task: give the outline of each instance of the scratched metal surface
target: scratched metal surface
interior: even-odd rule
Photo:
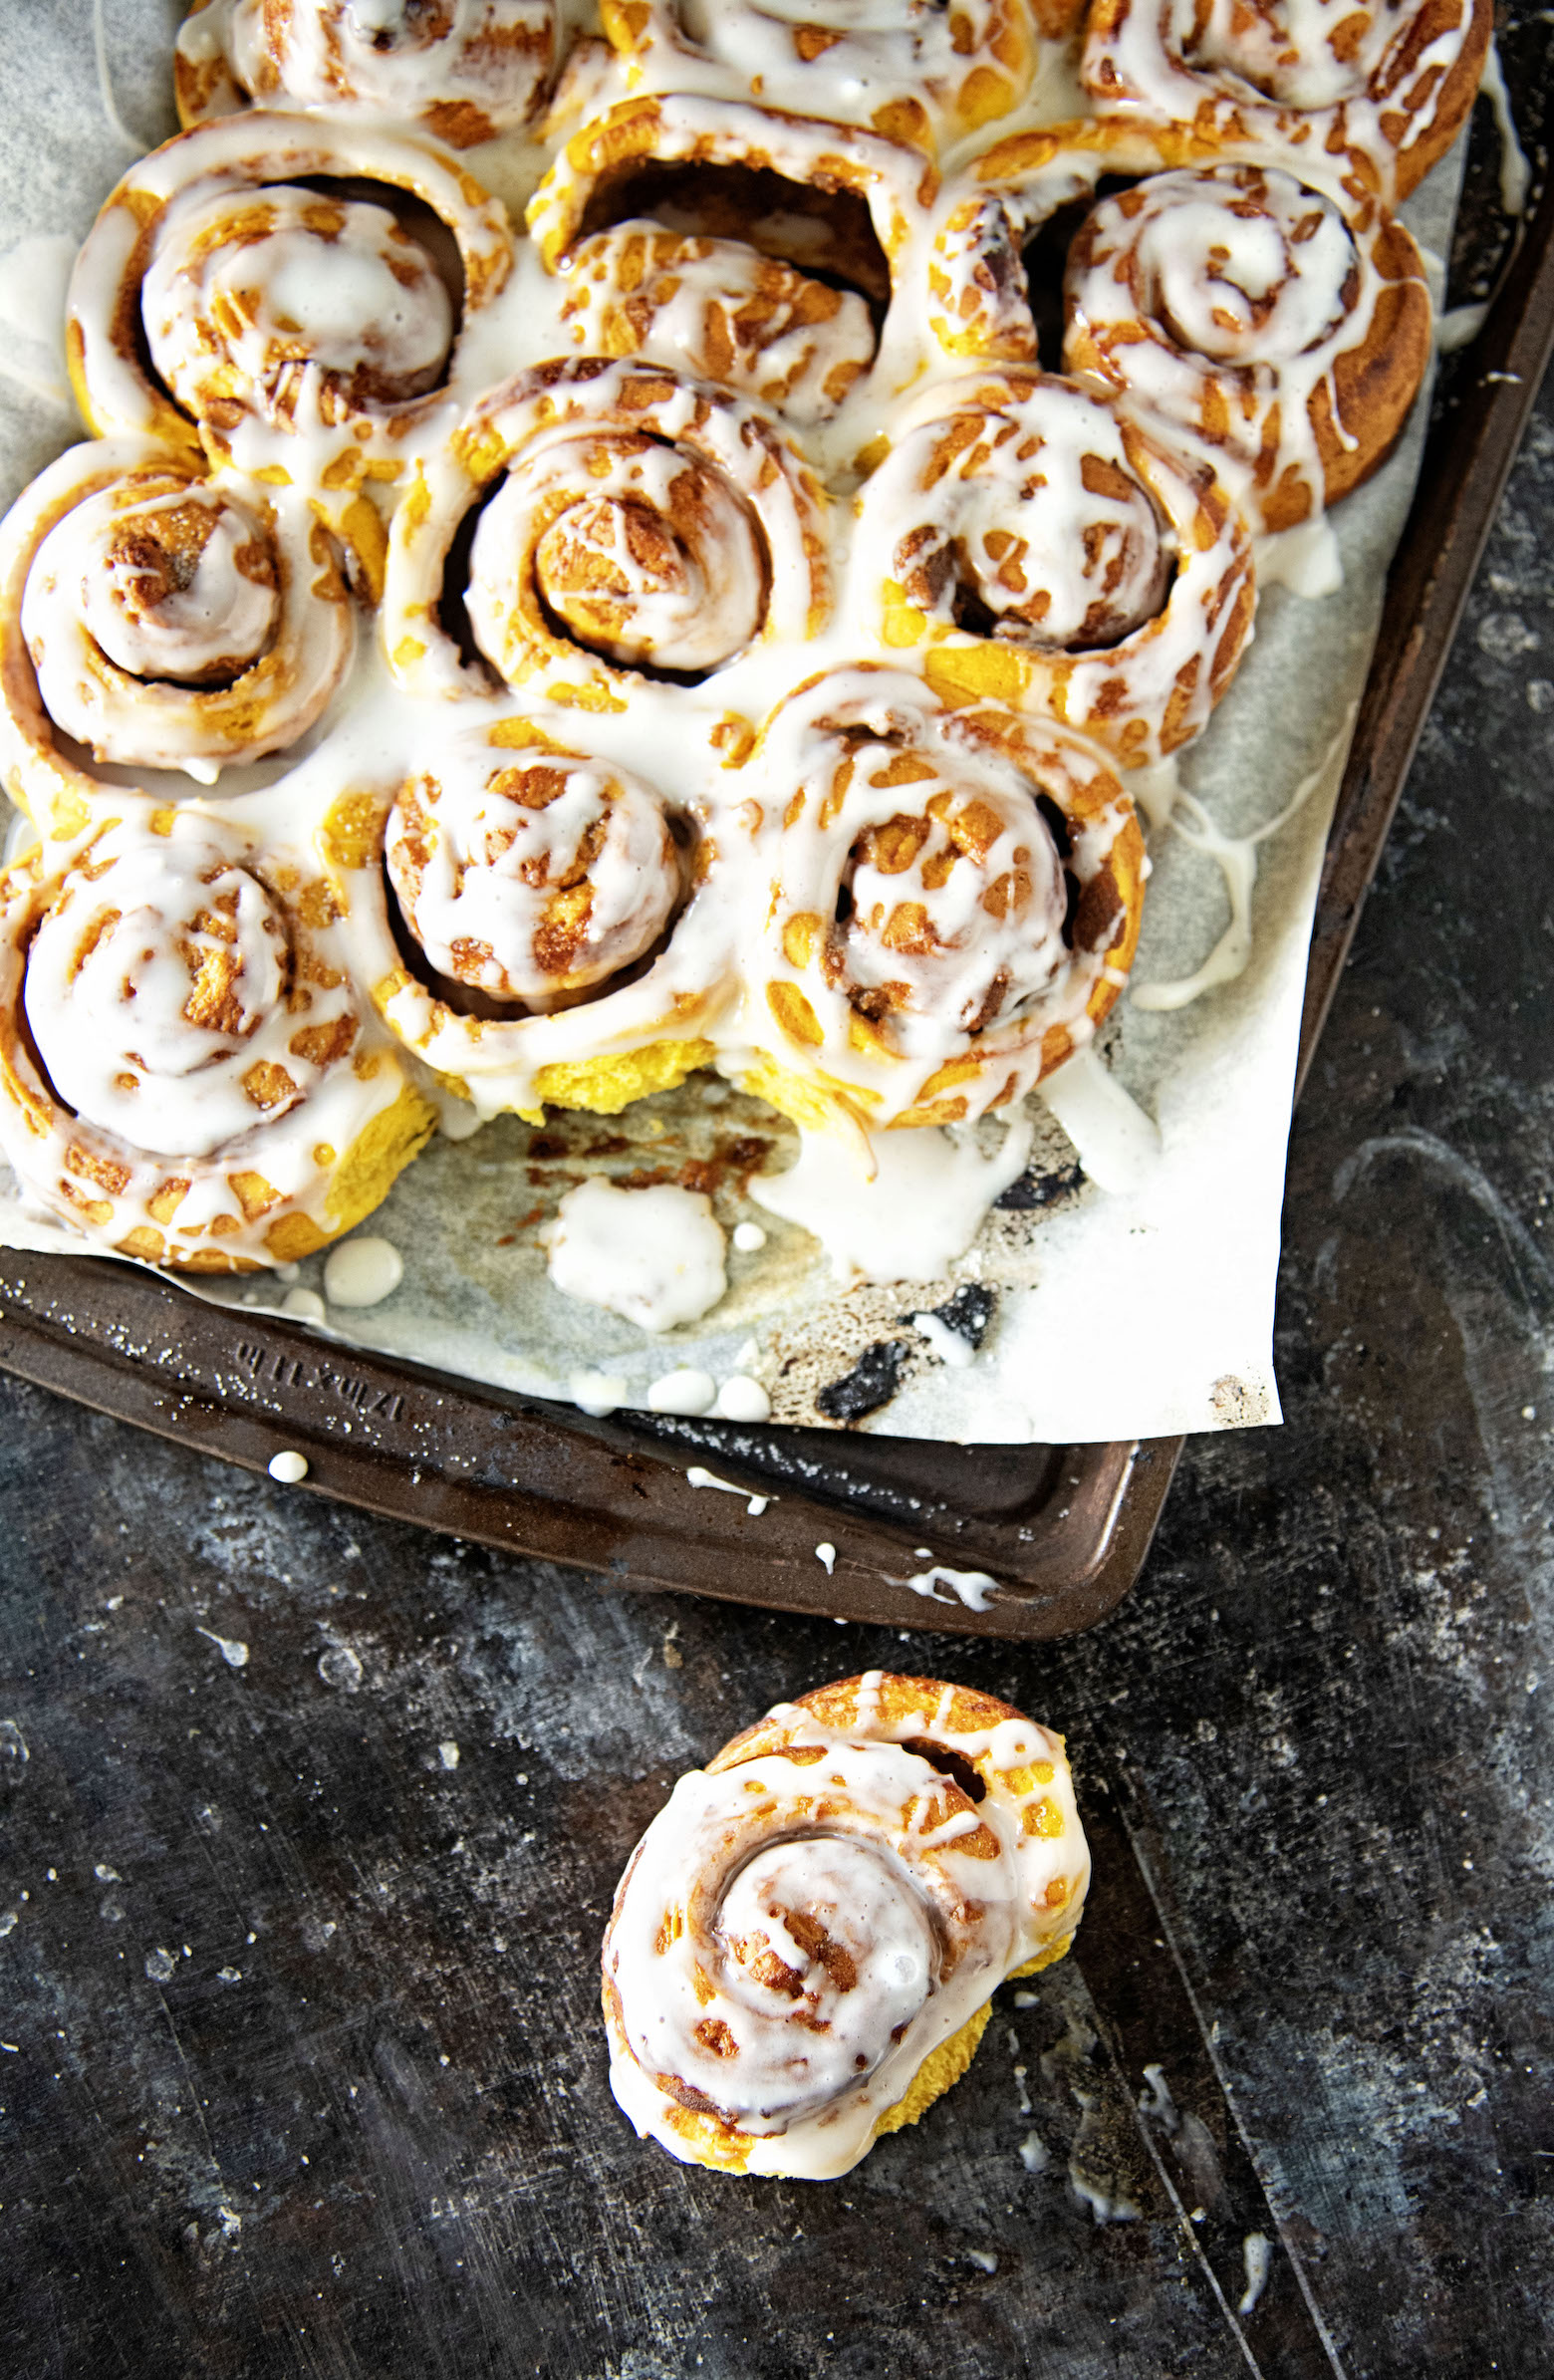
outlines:
[[[1554,719],[1554,397],[1545,391],[1331,1021],[1293,1149],[1278,1355],[1287,1428],[1191,1445],[1149,1572],[1116,1620],[1039,1653],[812,1624],[681,1599],[634,1597],[315,1503],[0,1379],[0,2369],[9,2375],[543,2375],[552,2380],[1203,2376],[1324,2372],[1465,2380],[1551,2373],[1550,1851],[1541,1649],[1554,1577],[1554,1026],[1548,750]],[[833,2188],[728,2183],[638,2146],[607,2093],[594,1982],[597,1939],[618,1869],[672,1777],[782,1693],[878,1661],[980,1683],[1068,1727],[1111,1876],[1069,1964],[1000,2007],[970,2076],[927,2117]],[[1242,2317],[1240,2238],[1261,2224],[1277,2244],[1264,2297]]]

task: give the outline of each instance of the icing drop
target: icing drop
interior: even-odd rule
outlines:
[[[592,1176],[563,1195],[556,1219],[542,1235],[549,1241],[549,1278],[563,1294],[617,1313],[654,1335],[698,1319],[720,1300],[725,1288],[724,1238],[706,1195],[666,1185],[621,1190],[603,1176]]]
[[[387,1238],[369,1234],[351,1238],[334,1248],[325,1262],[323,1280],[326,1299],[333,1305],[350,1308],[365,1308],[382,1302],[397,1288],[403,1276],[403,1260],[398,1249]]]

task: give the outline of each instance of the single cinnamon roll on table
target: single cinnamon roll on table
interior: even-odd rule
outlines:
[[[989,703],[952,708],[914,675],[862,665],[809,682],[769,720],[751,772],[769,820],[769,886],[758,950],[746,956],[745,1036],[758,1055],[743,1084],[806,1126],[907,1127],[963,1123],[1016,1100],[1091,1038],[1125,983],[1138,937],[1145,850],[1131,802],[1095,747],[1054,724]]]
[[[375,0],[365,9],[358,0],[195,0],[178,37],[173,66],[180,123],[186,127],[229,114],[246,103],[327,115],[416,123],[454,148],[467,148],[532,120],[545,98],[559,62],[559,12],[555,0]]]
[[[1155,175],[1095,207],[1072,243],[1066,283],[1065,366],[1099,376],[1216,468],[1256,526],[1271,532],[1293,526],[1348,494],[1381,464],[1403,428],[1429,360],[1432,314],[1420,251],[1405,227],[1384,215],[1355,230],[1331,200],[1277,167],[1227,166]]]
[[[1206,465],[1191,465],[1102,397],[1073,382],[1027,370],[971,375],[929,391],[901,414],[890,453],[859,495],[855,570],[887,646],[923,650],[928,682],[953,698],[994,697],[1025,702],[1094,737],[1125,765],[1153,763],[1200,731],[1230,681],[1253,620],[1253,583],[1247,526]]]
[[[1062,1738],[997,1700],[965,1688],[872,1671],[779,1707],[679,1783],[637,1847],[618,1890],[602,1953],[613,2093],[634,2125],[680,2160],[738,2173],[827,2180],[851,2170],[881,2135],[915,2121],[969,2066],[1000,1982],[1050,1966],[1070,1949],[1089,1884],[1090,1863]]]
[[[707,1031],[732,994],[732,924],[721,912],[716,850],[701,818],[636,774],[575,749],[576,723],[508,717],[462,731],[437,758],[390,791],[343,794],[327,814],[319,838],[360,975],[395,1035],[486,1114],[510,1108],[538,1122],[544,1103],[612,1113],[649,1092],[671,1087],[715,1054]]]
[[[64,857],[41,845],[0,879],[0,1146],[28,1194],[101,1247],[189,1271],[228,1272],[299,1259],[357,1224],[382,1201],[435,1122],[382,1031],[359,1012],[327,883],[217,817],[132,803]]]
[[[294,745],[321,716],[345,674],[355,644],[352,608],[329,534],[293,491],[209,477],[185,456],[140,439],[121,438],[73,447],[32,484],[0,527],[0,750],[8,783],[39,826],[60,837],[77,833],[101,784],[88,762],[182,772],[197,781]]]

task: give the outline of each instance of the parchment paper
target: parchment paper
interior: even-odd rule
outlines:
[[[863,1401],[835,1391],[884,1342],[897,1391],[856,1426],[906,1436],[965,1441],[1078,1441],[1255,1425],[1280,1419],[1270,1349],[1286,1142],[1306,956],[1322,851],[1379,617],[1387,565],[1409,509],[1424,431],[1424,399],[1384,471],[1332,516],[1345,573],[1340,591],[1316,601],[1265,587],[1253,647],[1206,736],[1183,756],[1180,777],[1224,832],[1240,836],[1275,818],[1312,779],[1298,812],[1260,847],[1250,960],[1239,979],[1172,1013],[1151,1013],[1125,997],[1096,1059],[1159,1131],[1140,1125],[1129,1162],[1091,1161],[1116,1186],[1103,1190],[1041,1100],[1031,1170],[946,1281],[840,1291],[812,1238],[748,1202],[742,1181],[790,1162],[797,1136],[777,1114],[709,1076],[609,1119],[562,1115],[538,1131],[503,1117],[467,1140],[436,1140],[364,1228],[391,1239],[406,1264],[401,1286],[377,1308],[331,1311],[324,1328],[343,1339],[515,1389],[569,1398],[585,1374],[611,1378],[623,1404],[645,1403],[649,1384],[679,1365],[760,1379],[778,1420],[828,1424]],[[79,1],[27,17],[29,75],[0,130],[0,199],[10,240],[82,238],[100,201],[136,152],[175,129],[167,96],[176,0]],[[687,1181],[710,1190],[724,1225],[756,1219],[769,1236],[758,1254],[729,1253],[729,1294],[702,1323],[657,1339],[553,1290],[536,1233],[564,1190],[589,1172]],[[51,456],[80,435],[57,352],[39,339],[0,259],[0,499],[7,503]],[[1156,834],[1136,986],[1190,974],[1216,943],[1229,914],[1216,864],[1169,827]],[[989,1318],[974,1363],[947,1364],[909,1317],[947,1301],[969,1281],[994,1290],[970,1309]],[[1404,213],[1426,251],[1446,250],[1460,167],[1457,154],[1437,169]],[[295,1285],[322,1289],[323,1258],[295,1271],[198,1289],[227,1303],[275,1309]],[[0,1244],[79,1248],[72,1233],[21,1208],[0,1168]]]

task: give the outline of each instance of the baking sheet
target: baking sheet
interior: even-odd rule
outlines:
[[[329,1330],[359,1344],[528,1393],[641,1405],[654,1380],[680,1366],[759,1379],[780,1422],[842,1423],[907,1436],[989,1442],[1098,1440],[1273,1422],[1280,1417],[1269,1352],[1285,1149],[1306,952],[1324,838],[1379,616],[1386,566],[1409,506],[1424,428],[1424,403],[1391,463],[1333,516],[1344,584],[1317,602],[1276,586],[1263,592],[1255,644],[1208,734],[1183,757],[1180,777],[1223,833],[1244,836],[1301,803],[1259,850],[1250,960],[1240,979],[1166,1014],[1125,998],[1099,1055],[1058,1076],[1051,1107],[1037,1101],[1032,1162],[968,1253],[935,1282],[839,1286],[812,1238],[747,1200],[751,1170],[780,1171],[798,1138],[772,1111],[709,1077],[611,1119],[556,1117],[537,1133],[508,1117],[428,1150],[366,1228],[391,1239],[406,1262],[402,1285],[378,1308],[329,1311]],[[155,74],[179,11],[164,0],[125,2],[100,16],[106,81],[98,81],[84,6],[37,25],[38,75],[0,147],[0,192],[19,237],[77,237],[135,149],[171,126]],[[655,1339],[552,1289],[537,1232],[566,1189],[588,1172],[687,1180],[710,1190],[723,1221],[759,1220],[768,1243],[752,1256],[730,1253],[730,1293],[702,1324]],[[1166,827],[1151,835],[1154,865],[1135,985],[1189,976],[1216,944],[1228,919],[1224,878],[1211,856]],[[63,378],[57,357],[13,320],[9,368],[25,377],[0,384],[0,494],[7,499],[80,428],[39,390]],[[943,1336],[910,1320],[947,1303],[970,1284],[986,1329],[974,1363],[945,1362]],[[1427,250],[1446,247],[1458,169],[1448,160],[1404,212]],[[224,1302],[275,1307],[322,1288],[322,1258],[294,1276],[217,1288]],[[71,1234],[24,1215],[11,1200],[0,1213],[0,1241],[78,1247]],[[884,1349],[889,1397],[870,1408]],[[992,1153],[1006,1128],[993,1122],[977,1138]],[[14,284],[0,265],[0,314]]]

